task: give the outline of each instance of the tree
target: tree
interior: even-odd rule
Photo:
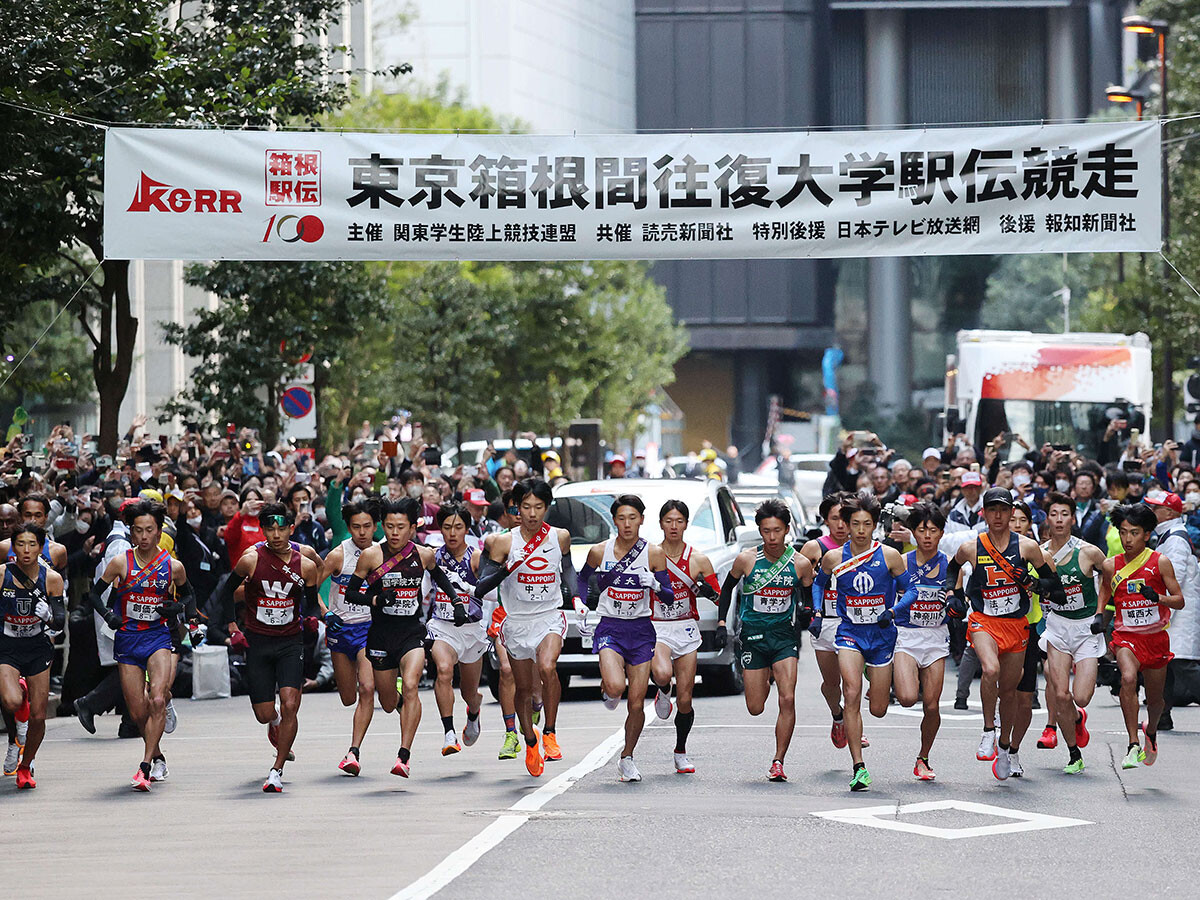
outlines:
[[[0,3],[0,98],[41,112],[5,107],[6,139],[0,142],[0,273],[9,284],[22,283],[34,295],[45,295],[43,282],[56,260],[75,266],[80,284],[98,260],[102,268],[73,306],[73,314],[92,345],[92,372],[100,402],[100,452],[113,453],[118,439],[118,411],[127,389],[139,324],[130,307],[128,261],[105,259],[102,229],[103,129],[94,123],[175,123],[224,127],[266,127],[298,119],[307,122],[345,103],[350,91],[329,63],[340,47],[322,49],[316,40],[341,16],[341,0],[257,0],[253,4],[221,0],[198,4],[164,4],[159,0],[108,0],[100,4],[69,0],[44,0],[38,4]],[[0,323],[12,318],[12,298],[23,295],[20,288],[0,302]]]
[[[324,404],[330,366],[355,359],[354,345],[359,335],[371,331],[385,312],[382,289],[377,276],[362,263],[318,262],[225,262],[188,268],[187,281],[221,297],[216,309],[200,311],[192,324],[164,323],[165,340],[197,361],[189,386],[164,408],[164,418],[176,415],[200,420],[215,412],[221,421],[262,424],[263,443],[272,447],[278,439],[280,424],[279,396],[284,378],[296,374],[298,366],[284,357],[311,351],[314,368],[318,445],[327,447]]]

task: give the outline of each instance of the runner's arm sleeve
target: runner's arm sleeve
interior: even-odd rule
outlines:
[[[345,596],[346,602],[361,605],[373,605],[373,599],[379,592],[379,581],[372,585],[366,585],[365,579],[353,573],[346,587]],[[367,586],[364,592],[364,585]]]
[[[319,595],[320,585],[309,585],[305,584],[302,594],[303,602],[302,612],[306,610],[320,609]]]
[[[652,573],[659,585],[654,590],[661,603],[669,604],[674,602],[674,590],[670,578],[669,571],[663,570]]]
[[[339,544],[349,536],[348,528],[341,514],[341,508],[343,501],[343,484],[331,479],[326,498],[326,516],[333,535],[332,541],[334,545]]]
[[[578,574],[577,585],[580,589],[580,598],[587,607],[594,610],[598,604],[598,593],[594,597],[591,589],[592,579],[596,572],[595,568],[586,562]]]
[[[711,600],[715,600],[719,598],[720,590],[720,584],[714,571],[696,583],[696,595]]]
[[[952,558],[947,567],[946,579],[944,587],[947,593],[958,593],[957,588],[957,584],[962,565],[956,559]]]
[[[818,567],[811,587],[811,604],[815,616],[819,617],[823,615],[824,611],[824,594],[829,582],[829,574],[822,567]]]
[[[911,571],[907,569],[895,577],[896,593],[899,599],[895,602],[893,609],[897,612],[908,609],[918,597],[918,584]]]
[[[176,596],[179,602],[183,604],[184,621],[191,621],[197,619],[197,604],[194,590],[190,582],[186,582],[176,587]]]
[[[483,599],[488,593],[497,588],[507,578],[510,573],[506,566],[493,559],[485,552],[482,556],[480,576],[476,585],[474,594],[477,599]]]
[[[237,589],[245,581],[245,577],[235,572],[231,572],[227,577],[218,596],[218,607],[222,612],[222,626],[235,621],[234,597]]]
[[[445,572],[436,562],[429,571],[431,579],[438,588],[450,598],[453,604],[458,605],[465,602],[459,595],[457,589],[449,579]]]
[[[1039,580],[1038,593],[1042,595],[1051,605],[1058,606],[1064,605],[1067,601],[1065,591],[1055,567],[1045,562],[1036,569]]]
[[[115,628],[120,626],[120,619],[114,611],[106,605],[102,595],[110,587],[110,583],[106,582],[101,579],[96,579],[93,583],[89,595],[93,608],[109,626]]]
[[[580,596],[578,584],[578,577],[574,569],[573,562],[569,553],[562,555],[561,572],[561,587],[564,601],[568,602]]]
[[[51,594],[47,596],[47,600],[51,613],[51,618],[49,624],[52,631],[62,631],[66,620],[66,615],[64,599],[61,594],[53,595]]]
[[[739,579],[730,572],[726,577],[724,582],[721,588],[718,605],[718,621],[726,621],[729,610],[732,602],[733,592],[738,583]]]

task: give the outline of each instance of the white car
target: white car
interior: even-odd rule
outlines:
[[[727,486],[711,480],[661,479],[609,479],[564,484],[555,490],[555,501],[546,520],[552,525],[568,529],[572,539],[572,560],[577,572],[583,565],[590,547],[614,536],[615,531],[609,509],[616,496],[626,493],[637,495],[646,505],[645,519],[640,535],[654,544],[662,540],[658,511],[669,498],[683,501],[689,508],[689,525],[683,539],[710,558],[719,581],[723,581],[739,551],[758,542],[757,529],[746,525]],[[731,642],[722,652],[712,648],[717,619],[716,602],[700,599],[698,603],[702,643],[698,656],[698,673],[720,692],[739,693],[743,687],[741,665]],[[584,647],[576,627],[577,615],[572,611],[567,614],[568,632],[558,664],[559,677],[565,691],[573,675],[599,677],[598,657]],[[488,658],[487,668],[494,668],[494,659]],[[489,670],[489,685],[497,683]]]

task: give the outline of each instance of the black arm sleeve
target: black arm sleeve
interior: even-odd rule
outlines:
[[[561,579],[563,599],[568,605],[574,598],[579,596],[578,578],[570,554],[566,553],[562,557]]]
[[[947,567],[946,580],[944,587],[947,592],[953,592],[955,589],[962,566],[956,559],[951,559]]]
[[[182,585],[176,587],[176,596],[179,602],[183,603],[184,607],[184,621],[191,621],[197,618],[197,609],[196,600],[193,588],[190,582],[186,582]]]
[[[319,611],[319,585],[309,585],[305,584],[302,593],[302,613],[305,615],[316,615]]]
[[[111,585],[100,579],[96,579],[93,583],[89,594],[89,598],[94,609],[106,622],[113,611],[105,604],[103,597],[104,591]]]
[[[729,573],[723,582],[718,604],[718,621],[726,621],[729,610],[732,602],[733,592],[739,580],[738,578]]]
[[[1041,590],[1051,605],[1063,605],[1066,601],[1065,590],[1055,567],[1044,562],[1036,570],[1039,577]]]
[[[507,568],[484,554],[481,561],[481,569],[480,576],[475,589],[474,594],[477,599],[482,599],[485,595],[499,586],[510,574]]]
[[[433,582],[439,589],[452,599],[452,603],[458,604],[463,602],[459,595],[457,590],[451,582],[445,572],[435,563],[429,571]]]
[[[47,601],[51,611],[51,620],[49,624],[52,631],[62,631],[66,620],[66,613],[63,595],[47,595]]]
[[[226,579],[217,598],[218,607],[222,612],[222,627],[235,620],[234,596],[237,588],[244,583],[245,577],[235,572],[231,572]]]

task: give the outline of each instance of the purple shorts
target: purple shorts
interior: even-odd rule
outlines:
[[[653,658],[657,636],[651,618],[623,619],[603,617],[595,630],[593,647],[596,654],[606,648],[618,653],[624,660],[626,664],[634,666],[649,662]]]

